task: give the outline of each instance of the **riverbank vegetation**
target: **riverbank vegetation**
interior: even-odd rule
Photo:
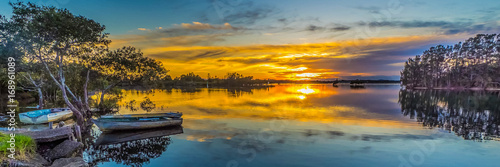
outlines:
[[[165,86],[200,86],[221,87],[245,87],[262,86],[266,86],[269,81],[267,80],[253,79],[253,76],[244,76],[236,72],[228,73],[221,78],[216,76],[212,77],[208,74],[207,77],[203,78],[200,76],[191,72],[192,73],[184,74],[169,81],[166,81],[162,84]]]
[[[11,57],[16,57],[16,70],[19,77],[25,79],[19,81],[19,92],[26,91],[32,91],[38,94],[39,108],[44,108],[45,97],[53,95],[64,101],[64,105],[71,109],[79,125],[84,126],[91,118],[89,95],[99,92],[100,96],[98,103],[102,104],[107,92],[121,83],[143,82],[160,80],[166,77],[168,72],[159,61],[144,56],[141,51],[131,46],[127,46],[114,50],[107,48],[111,41],[108,38],[108,34],[104,32],[105,27],[91,19],[74,15],[67,10],[53,7],[38,6],[33,3],[10,3],[13,9],[13,16],[9,19],[2,16],[0,23],[1,32],[0,34],[2,58]]]
[[[21,160],[25,160],[29,157],[33,156],[36,152],[36,143],[31,137],[22,135],[15,135],[14,140],[15,138],[14,147],[15,151],[14,154],[16,159]],[[12,143],[6,142],[11,140],[10,134],[6,134],[0,133],[0,161],[7,160],[8,158],[8,154],[12,154],[9,150],[11,144]]]
[[[408,88],[425,89],[477,89],[500,88],[500,35],[494,34],[480,34],[475,37],[451,46],[446,46],[440,45],[432,47],[428,50],[424,51],[422,55],[418,55],[413,58],[408,59],[405,64],[404,68],[401,72],[401,83]]]

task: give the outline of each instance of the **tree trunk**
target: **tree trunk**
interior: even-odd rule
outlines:
[[[37,87],[38,92],[39,96],[39,100],[38,109],[43,109],[44,107],[44,100],[43,93],[41,87]]]
[[[30,80],[30,82],[34,85],[37,90],[39,97],[39,103],[37,108],[39,109],[43,109],[44,105],[44,101],[43,94],[41,86],[43,85],[43,81],[40,82],[40,84],[37,84],[33,79],[31,76],[31,75],[28,71],[28,77],[25,76],[27,75],[23,75],[26,79]]]
[[[81,113],[79,109],[74,106],[68,98],[66,88],[67,90],[67,86],[65,84],[65,78],[63,74],[62,62],[58,62],[59,66],[58,72],[59,74],[59,80],[55,78],[54,74],[53,74],[45,61],[41,56],[37,56],[38,59],[42,62],[45,67],[45,70],[50,76],[56,84],[61,90],[62,92],[62,96],[67,106],[70,108],[77,119],[77,124],[83,127],[84,121],[83,115]],[[62,60],[62,57],[59,58]]]
[[[83,87],[84,93],[84,106],[86,109],[86,110],[90,112],[91,111],[89,106],[88,99],[88,92],[87,88],[88,86],[89,76],[90,70],[87,71],[86,81],[84,85],[84,89]]]
[[[103,105],[105,94],[107,91],[107,89],[105,89],[101,91],[101,94],[99,103],[99,107],[102,108],[103,106]]]
[[[104,107],[102,106],[103,104],[105,95],[109,89],[110,89],[119,84],[121,82],[118,82],[107,86],[106,88],[101,91],[101,95],[99,105],[100,108]]]

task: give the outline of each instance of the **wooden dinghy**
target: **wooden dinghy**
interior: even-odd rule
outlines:
[[[175,118],[179,118],[182,117],[182,113],[176,112],[170,112],[166,113],[154,113],[136,114],[116,115],[104,115],[99,118],[102,119],[110,119],[127,118],[136,118],[140,117],[145,118],[165,117]]]
[[[30,111],[31,112],[20,113],[19,116],[20,121],[26,124],[41,124],[45,123],[61,121],[70,118],[73,114],[73,112],[68,108],[53,108],[51,109],[46,109]]]
[[[181,118],[182,114],[180,113],[156,113],[154,114],[141,114],[121,115],[103,116],[98,119],[94,119],[93,122],[98,126],[100,130],[104,132],[115,131],[132,130],[147,129],[164,127],[173,126],[181,126],[183,119]]]
[[[174,126],[172,127],[164,128],[160,128],[150,129],[138,131],[115,131],[106,133],[102,133],[96,141],[95,145],[105,145],[121,143],[138,140],[151,138],[158,137],[174,135],[183,133],[183,128],[180,126]]]

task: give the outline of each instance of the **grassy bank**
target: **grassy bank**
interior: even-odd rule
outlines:
[[[24,160],[36,153],[36,143],[31,137],[23,135],[18,135],[18,134],[14,136],[15,142],[15,154],[14,154],[16,159],[20,160]],[[10,148],[11,143],[7,142],[12,139],[11,138],[8,134],[0,133],[0,161],[6,160],[9,159],[8,156],[11,152],[7,149]]]

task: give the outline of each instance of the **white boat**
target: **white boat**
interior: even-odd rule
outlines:
[[[68,108],[53,108],[51,109],[46,109],[30,111],[31,112],[20,113],[19,116],[20,121],[26,124],[40,124],[59,121],[64,120],[70,118],[73,114],[73,112]]]

